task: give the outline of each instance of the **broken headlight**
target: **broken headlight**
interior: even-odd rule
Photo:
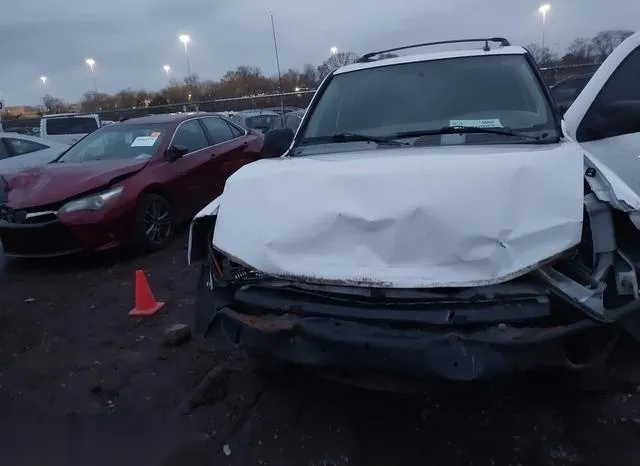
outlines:
[[[230,282],[253,280],[260,279],[264,277],[263,273],[235,261],[234,261],[221,252],[214,248],[211,241],[209,241],[209,252],[208,250],[209,261],[214,277],[219,280]]]

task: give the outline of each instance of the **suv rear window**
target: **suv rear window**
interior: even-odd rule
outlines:
[[[273,122],[279,120],[280,117],[277,115],[262,115],[258,116],[250,117],[246,118],[246,124],[249,128],[260,129],[266,129],[270,128]]]
[[[80,134],[90,133],[98,129],[98,124],[95,118],[89,117],[65,117],[61,118],[49,118],[45,119],[46,129],[46,134],[51,135]]]

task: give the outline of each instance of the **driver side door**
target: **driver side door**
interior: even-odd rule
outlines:
[[[636,33],[619,45],[600,67],[566,113],[564,117],[565,131],[569,137],[577,141],[590,157],[603,164],[611,171],[640,198],[640,33]]]
[[[170,192],[171,198],[175,200],[172,205],[175,210],[175,214],[180,221],[190,219],[201,207],[202,192],[207,187],[203,185],[206,180],[202,176],[202,171],[210,159],[210,144],[198,120],[194,118],[180,123],[176,129],[169,145],[182,146],[186,149],[186,153],[174,161],[165,161],[164,165],[166,181],[165,185]]]

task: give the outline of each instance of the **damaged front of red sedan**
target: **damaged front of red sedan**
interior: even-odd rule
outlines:
[[[132,244],[144,250],[161,250],[171,239],[176,225],[187,221],[200,209],[222,192],[226,179],[237,169],[260,158],[263,138],[217,115],[201,113],[146,116],[106,126],[90,134],[66,151],[53,163],[16,173],[2,175],[5,195],[0,216],[0,233],[7,257],[55,257],[81,252],[97,252]]]

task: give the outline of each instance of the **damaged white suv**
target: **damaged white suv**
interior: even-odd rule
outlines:
[[[295,135],[288,129],[273,130],[265,136],[265,159],[245,166],[228,179],[223,194],[195,217],[190,230],[189,262],[203,264],[196,306],[196,329],[214,340],[308,367],[357,374],[390,374],[467,381],[545,367],[586,368],[604,359],[623,330],[638,335],[640,237],[640,39],[639,32],[620,45],[601,66],[562,119],[529,52],[500,38],[476,40],[478,49],[441,51],[376,60],[378,54],[417,47],[413,46],[367,54],[356,63],[335,70],[321,83]]]

